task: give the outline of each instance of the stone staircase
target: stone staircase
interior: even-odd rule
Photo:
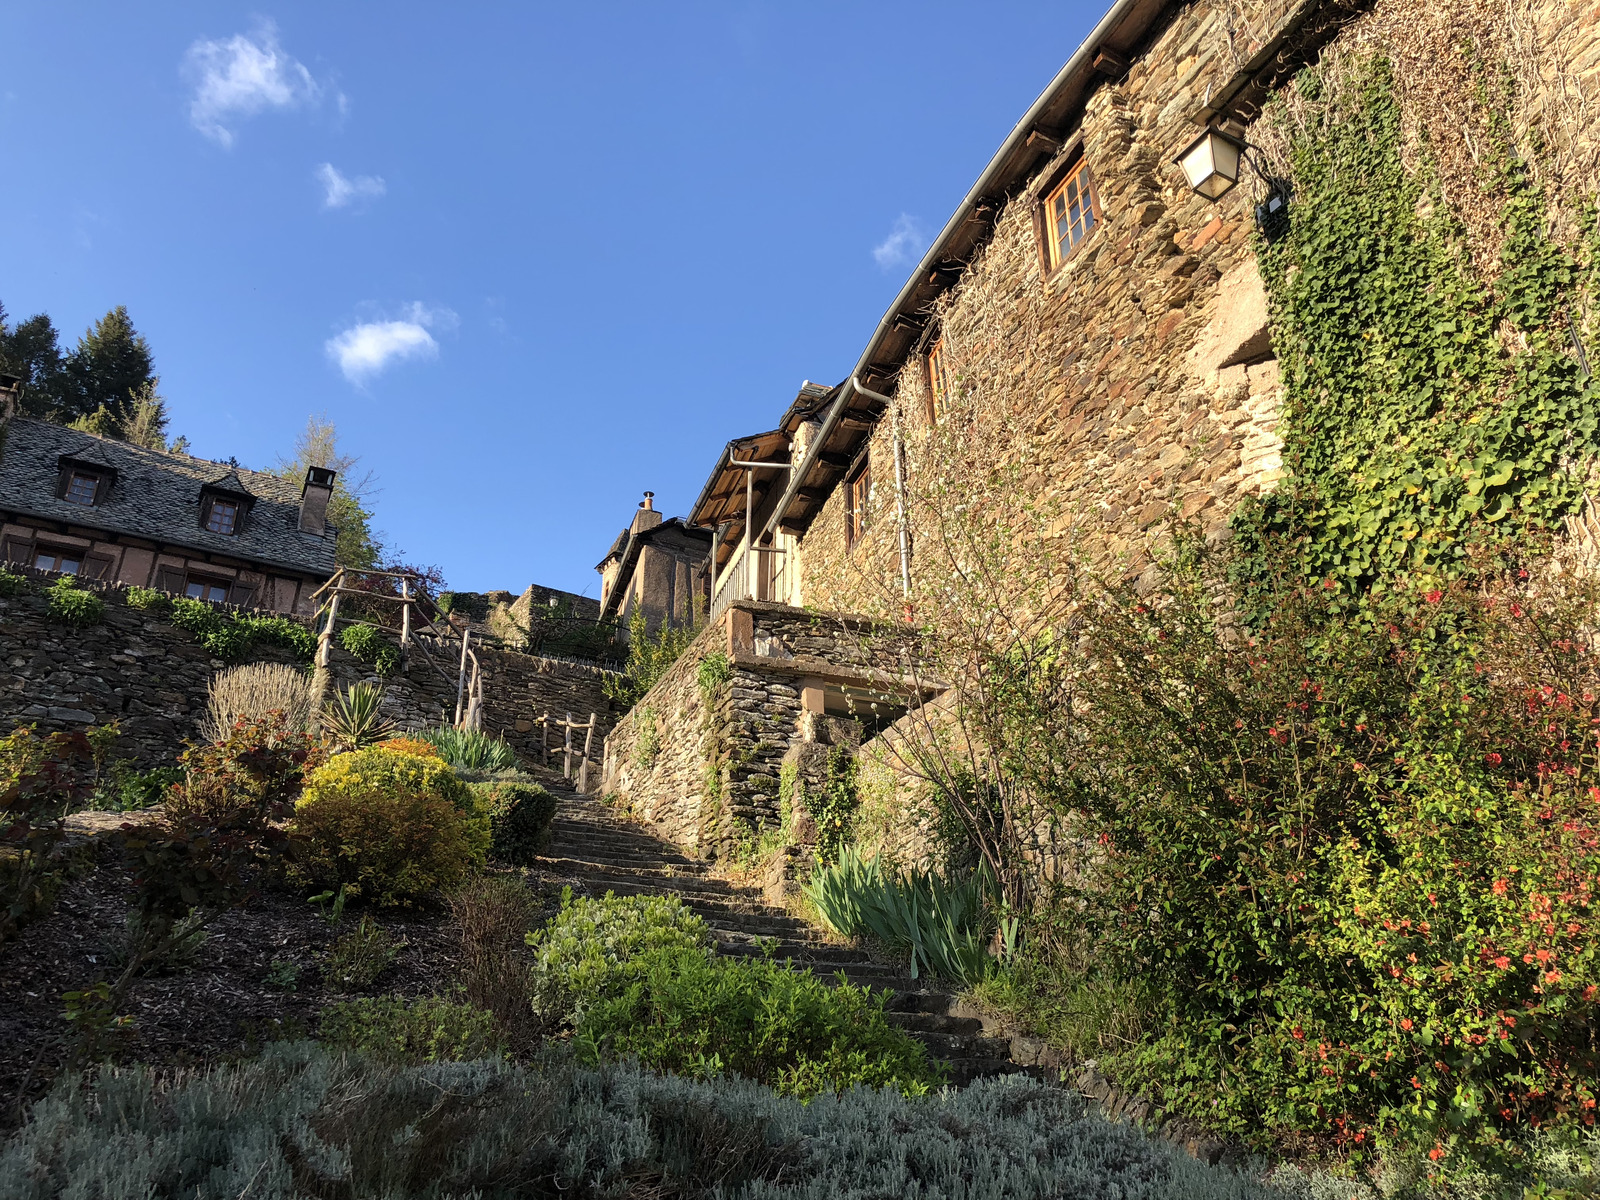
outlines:
[[[986,1033],[983,1017],[963,1010],[951,994],[919,987],[901,967],[873,961],[865,951],[838,944],[804,921],[764,902],[761,891],[716,878],[706,864],[689,858],[636,823],[619,819],[595,800],[560,791],[552,844],[539,865],[549,881],[572,886],[575,893],[591,896],[649,894],[677,896],[707,922],[723,954],[757,956],[770,947],[776,955],[829,980],[840,975],[854,984],[893,991],[887,1006],[890,1021],[922,1041],[934,1055],[949,1064],[951,1081],[959,1086],[979,1077],[1030,1070],[1012,1060],[1011,1039]]]

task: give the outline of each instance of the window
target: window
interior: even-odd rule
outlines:
[[[849,477],[846,486],[847,522],[847,544],[854,545],[868,529],[868,509],[871,492],[871,479],[870,462],[864,462],[856,473]]]
[[[941,339],[935,342],[927,354],[927,365],[930,396],[930,417],[936,423],[943,419],[948,410],[949,384]]]
[[[215,602],[223,602],[227,600],[228,582],[189,575],[184,590],[185,595],[191,598]]]
[[[37,569],[60,572],[64,574],[77,575],[81,568],[82,560],[80,552],[44,547],[40,547],[35,551],[34,565]]]
[[[1092,231],[1101,215],[1085,160],[1081,159],[1045,200],[1045,222],[1049,253],[1049,263],[1052,270],[1060,266],[1072,249]]]
[[[70,476],[64,498],[69,502],[86,506],[93,506],[96,501],[100,477],[89,473],[74,471]]]
[[[211,532],[223,535],[235,534],[239,512],[239,503],[232,501],[214,497],[210,502],[204,527]]]

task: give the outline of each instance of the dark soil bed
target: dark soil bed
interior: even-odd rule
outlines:
[[[334,926],[298,893],[268,890],[247,907],[217,916],[190,968],[181,973],[148,975],[137,980],[121,1012],[134,1018],[134,1028],[117,1047],[117,1060],[191,1066],[249,1052],[266,1040],[314,1033],[321,1009],[348,996],[323,987],[320,966],[330,942],[355,927],[359,915],[352,906]],[[107,948],[124,926],[130,880],[113,846],[101,845],[79,877],[66,881],[53,912],[29,924],[0,949],[0,1129],[16,1126],[26,1104],[43,1094],[66,1061],[68,1025],[63,1018],[62,994],[119,974],[107,962]],[[406,942],[396,962],[375,982],[373,992],[411,994],[447,991],[456,981],[459,946],[447,909],[377,910],[377,923]],[[277,960],[279,980],[297,968],[292,987],[268,982]]]

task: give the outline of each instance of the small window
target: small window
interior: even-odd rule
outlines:
[[[237,502],[214,497],[210,502],[205,528],[211,532],[223,535],[233,535],[236,531],[239,509]]]
[[[847,543],[853,546],[868,530],[868,512],[871,493],[871,478],[870,463],[866,462],[846,483],[847,522]]]
[[[227,598],[229,585],[225,581],[189,576],[185,585],[184,593],[187,597],[214,602],[224,602]]]
[[[1073,248],[1093,230],[1100,217],[1099,207],[1086,162],[1081,160],[1045,200],[1045,220],[1051,270],[1059,267]]]
[[[83,472],[74,471],[70,477],[64,498],[69,502],[86,506],[93,506],[96,502],[98,489],[100,481],[98,476]]]
[[[930,416],[935,423],[942,421],[948,410],[949,392],[949,384],[941,339],[933,344],[927,355],[927,363],[930,398]]]
[[[34,565],[37,569],[58,572],[71,575],[79,574],[82,564],[82,558],[77,552],[57,550],[50,548],[40,547],[35,554]]]

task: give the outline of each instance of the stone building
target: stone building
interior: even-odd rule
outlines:
[[[647,631],[653,634],[663,627],[688,627],[704,617],[709,599],[708,553],[712,534],[680,518],[665,519],[653,506],[654,493],[646,491],[628,527],[622,531],[596,569],[602,578],[599,621],[616,623],[625,635],[636,613],[643,616]]]
[[[309,597],[334,571],[335,530],[325,518],[335,476],[331,470],[311,468],[300,485],[274,475],[147,448],[16,415],[9,406],[0,420],[0,552],[8,562],[120,584],[150,587],[179,595],[291,613],[309,613],[315,607]]]
[[[1591,0],[1468,0],[1446,6],[1419,0],[1117,0],[1007,136],[929,248],[837,386],[806,385],[766,432],[737,439],[722,451],[688,520],[713,528],[713,631],[699,653],[762,658],[743,631],[750,606],[787,606],[825,624],[920,621],[936,605],[961,538],[1038,543],[1039,558],[1074,556],[1112,577],[1139,576],[1178,519],[1220,539],[1243,501],[1270,493],[1284,476],[1279,424],[1284,389],[1258,253],[1295,218],[1284,137],[1263,113],[1307,65],[1383,56],[1392,61],[1407,129],[1421,130],[1439,164],[1441,197],[1457,207],[1469,253],[1493,272],[1496,220],[1472,211],[1482,190],[1483,154],[1438,94],[1472,95],[1475,77],[1461,47],[1475,45],[1512,65],[1527,98],[1513,120],[1540,128],[1528,144],[1547,147],[1540,180],[1555,192],[1592,196],[1600,174],[1594,124],[1581,116],[1600,78],[1600,7]],[[639,708],[615,732],[607,753],[622,795],[675,830],[703,829],[739,768],[702,787],[654,785],[634,755]],[[804,745],[808,727],[789,696],[743,677],[727,711],[760,711],[784,727],[765,730],[756,785],[740,802],[764,812],[777,748]],[[695,707],[680,696],[641,702],[658,726],[643,741],[679,736],[662,713]],[[1198,146],[1236,177],[1194,181],[1179,160]],[[766,655],[781,659],[795,648],[772,643]]]

